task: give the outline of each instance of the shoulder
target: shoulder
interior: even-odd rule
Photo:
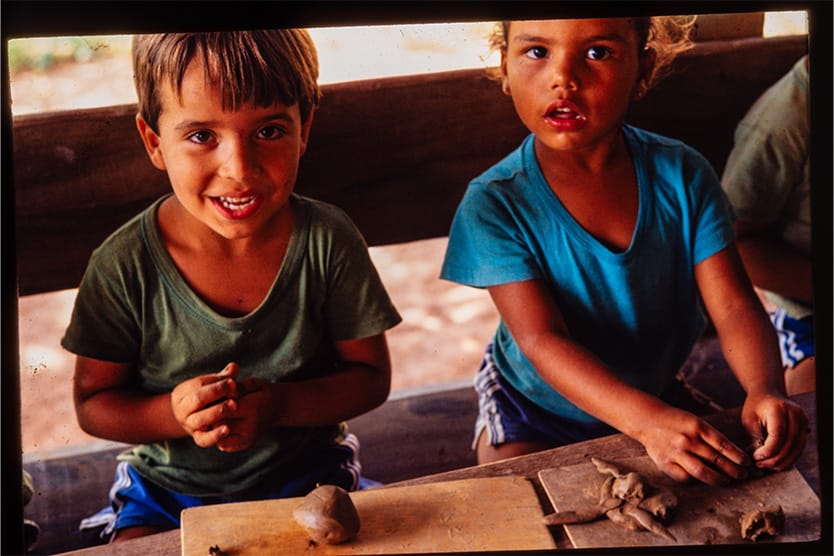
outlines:
[[[472,180],[471,185],[478,187],[486,187],[490,185],[500,188],[502,186],[521,179],[525,179],[531,169],[531,165],[535,164],[534,143],[535,137],[530,133],[519,146],[494,165]]]
[[[330,203],[299,195],[293,194],[293,200],[297,221],[296,231],[300,234],[300,244],[311,260],[321,261],[335,257],[347,257],[363,251],[367,251],[367,244],[361,232],[344,209]]]
[[[623,129],[633,156],[638,164],[643,163],[663,174],[675,175],[681,172],[685,177],[692,172],[706,171],[711,177],[715,173],[713,168],[705,156],[691,146],[681,140],[632,126],[626,125]]]
[[[90,261],[91,265],[125,266],[143,257],[147,252],[147,246],[148,236],[155,236],[157,233],[155,221],[157,209],[164,196],[126,222],[113,232],[93,251]]]
[[[535,137],[531,134],[514,150],[494,165],[470,181],[464,193],[458,212],[474,211],[479,212],[489,207],[513,206],[518,207],[525,204],[525,199],[534,194],[535,189],[528,186],[543,179],[535,157],[534,148],[534,141]]]
[[[354,223],[348,214],[341,208],[333,204],[297,194],[293,194],[293,200],[297,216],[307,221],[311,229],[320,232],[356,231],[357,229]]]

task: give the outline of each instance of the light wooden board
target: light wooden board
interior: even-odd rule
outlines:
[[[712,487],[702,484],[678,484],[659,471],[648,456],[611,461],[622,468],[641,473],[654,488],[664,486],[673,490],[678,497],[679,504],[666,527],[675,536],[677,544],[646,531],[630,531],[603,518],[589,523],[566,525],[565,530],[574,547],[585,548],[670,545],[743,544],[752,543],[741,538],[739,519],[743,513],[775,504],[781,505],[785,514],[785,532],[778,537],[767,539],[759,538],[758,543],[816,541],[820,536],[820,500],[796,469],[771,474],[741,482],[735,482],[726,487]],[[577,509],[595,505],[604,477],[590,461],[582,464],[539,471],[539,477],[552,504],[557,511]]]
[[[292,517],[292,510],[299,504],[300,498],[226,504],[186,509],[181,514],[182,552],[184,556],[207,556],[209,547],[216,545],[231,556],[256,555],[441,553],[553,549],[555,545],[552,535],[542,523],[543,512],[531,483],[523,477],[495,477],[453,481],[421,485],[372,489],[350,493],[360,517],[360,532],[355,540],[341,545],[315,545]]]

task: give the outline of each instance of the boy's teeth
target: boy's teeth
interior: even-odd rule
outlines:
[[[246,205],[250,203],[254,200],[255,196],[251,196],[247,197],[218,197],[218,199],[222,205],[228,208],[239,208]]]

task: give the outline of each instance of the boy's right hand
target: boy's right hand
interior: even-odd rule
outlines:
[[[209,447],[215,445],[229,434],[229,426],[223,422],[229,414],[237,409],[236,394],[236,378],[239,370],[235,363],[231,363],[218,373],[202,375],[185,381],[176,386],[171,393],[171,401],[173,412],[178,422],[185,432],[192,437],[196,444],[201,447]]]
[[[747,468],[751,464],[750,457],[723,434],[705,421],[690,413],[667,405],[666,410],[654,420],[653,425],[645,430],[640,439],[648,454],[660,470],[676,481],[684,482],[693,478],[710,485],[724,485],[733,479],[745,479],[748,474]]]

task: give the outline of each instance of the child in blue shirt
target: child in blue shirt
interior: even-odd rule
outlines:
[[[808,421],[799,406],[787,399],[777,344],[769,321],[752,289],[733,245],[732,213],[713,170],[703,157],[684,144],[623,123],[630,102],[645,93],[685,40],[665,40],[675,21],[668,18],[615,18],[607,19],[503,22],[494,41],[501,51],[501,85],[531,133],[515,151],[471,183],[455,215],[441,277],[488,290],[502,318],[475,382],[481,404],[475,439],[480,462],[488,462],[620,431],[640,441],[659,469],[680,482],[692,477],[712,485],[745,476],[750,456],[705,421],[666,402],[661,397],[711,318],[729,364],[747,393],[741,420],[752,438],[763,442],[751,455],[759,467],[785,469],[799,456],[805,441]]]

